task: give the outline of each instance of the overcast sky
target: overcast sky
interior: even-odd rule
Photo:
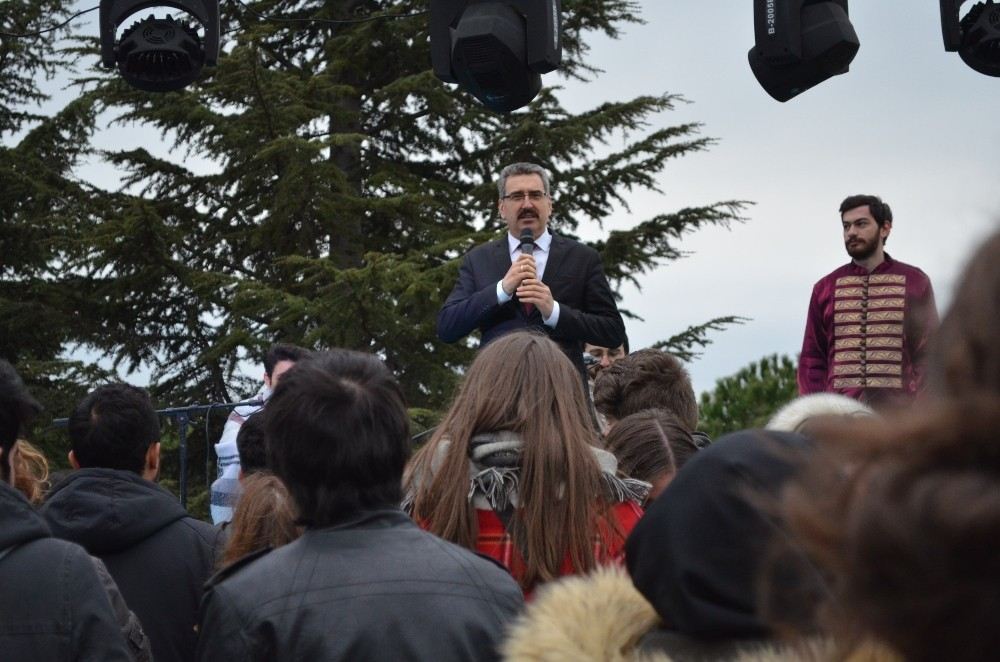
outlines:
[[[672,162],[658,179],[665,194],[643,193],[630,198],[631,211],[617,210],[603,230],[628,227],[655,214],[728,199],[753,200],[744,225],[698,232],[681,245],[693,255],[646,275],[642,292],[626,288],[623,305],[645,319],[627,324],[632,347],[639,348],[719,315],[742,315],[753,321],[713,335],[715,343],[690,367],[697,392],[768,353],[794,354],[799,350],[811,284],[848,260],[842,245],[837,207],[846,194],[875,193],[893,206],[895,221],[888,249],[895,258],[918,266],[930,275],[943,310],[961,266],[974,246],[996,225],[1000,215],[998,188],[1000,81],[972,71],[956,54],[943,51],[938,6],[933,0],[851,3],[851,19],[862,45],[849,73],[827,81],[784,104],[772,100],[758,85],[747,65],[747,51],[753,44],[752,0],[722,2],[645,0],[639,3],[647,24],[627,27],[621,40],[593,39],[589,61],[605,72],[586,86],[546,75],[545,84],[564,85],[563,100],[570,109],[578,112],[606,100],[625,100],[640,94],[678,93],[691,102],[654,118],[654,128],[692,121],[704,123],[703,133],[720,141],[713,149]],[[131,141],[149,145],[149,131],[107,132],[98,142],[109,146]],[[112,188],[119,179],[106,165],[92,164],[80,170],[83,175]],[[582,228],[584,237],[600,237],[601,230]],[[95,13],[81,19],[96,31]],[[65,102],[65,95],[56,95],[55,108]]]
[[[646,319],[628,324],[632,347],[641,347],[713,317],[736,313],[753,321],[717,334],[702,358],[689,365],[698,392],[713,387],[714,381],[769,353],[796,354],[800,348],[808,300],[815,281],[849,259],[842,246],[838,205],[849,193],[874,193],[894,208],[894,226],[887,248],[894,258],[920,267],[931,277],[942,311],[969,252],[1000,220],[1000,80],[974,72],[954,53],[944,52],[937,1],[850,2],[850,17],[862,45],[847,74],[830,79],[784,104],[774,101],[758,85],[747,64],[747,52],[753,45],[753,4],[750,0],[717,2],[647,0],[641,3],[647,24],[627,28],[622,40],[594,40],[591,60],[606,72],[593,85],[567,85],[567,99],[573,111],[591,106],[596,98],[623,100],[640,94],[679,93],[692,102],[659,117],[662,126],[695,120],[704,123],[703,134],[720,140],[712,150],[674,161],[658,179],[666,195],[636,195],[630,203],[632,215],[617,213],[609,228],[627,226],[656,213],[728,199],[754,200],[745,225],[700,231],[682,245],[695,254],[646,276],[643,291],[625,290],[624,305]]]

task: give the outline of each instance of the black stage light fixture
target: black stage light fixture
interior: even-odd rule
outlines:
[[[809,0],[754,0],[755,46],[747,53],[751,69],[763,89],[776,100],[784,102],[835,75],[846,73],[860,46],[859,40],[848,18],[848,0],[813,1]]]
[[[203,66],[215,66],[218,60],[220,27],[218,0],[100,0],[100,31],[102,62],[108,68],[117,66],[124,80],[133,87],[150,92],[162,92],[182,89],[197,78]],[[180,9],[201,24],[204,31],[204,44],[199,37],[196,27],[166,16],[161,19],[152,16],[139,20],[124,30],[119,41],[115,39],[116,32],[123,22],[139,11],[159,7]]]
[[[991,0],[976,3],[963,18],[959,19],[960,7],[966,0],[940,0],[940,5],[942,29],[946,51],[952,52],[957,51],[964,62],[977,72],[991,76],[1000,76],[1000,5]]]
[[[505,113],[527,105],[541,90],[541,74],[557,69],[561,60],[561,8],[559,0],[431,0],[430,32],[432,65],[436,76],[446,82],[458,84],[490,109]]]

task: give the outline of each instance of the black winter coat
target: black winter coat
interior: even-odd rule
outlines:
[[[505,625],[514,618],[524,602],[519,586],[501,566],[419,529],[404,513],[398,510],[371,511],[339,526],[310,530],[292,543],[223,571],[209,583],[203,602],[201,632],[197,659],[207,662],[226,660],[336,661],[431,660],[438,662],[496,660]]]
[[[52,538],[48,527],[23,496],[5,483],[0,483],[0,658],[6,662],[93,660],[128,662],[130,657],[110,603],[90,557],[79,545]]]
[[[139,619],[152,645],[153,657],[158,662],[187,661],[193,658],[197,639],[195,627],[202,587],[213,571],[219,530],[189,516],[174,496],[164,489],[133,472],[109,469],[89,468],[73,472],[50,493],[41,509],[55,536],[78,543],[104,562],[129,606]]]

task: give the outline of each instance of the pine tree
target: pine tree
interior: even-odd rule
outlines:
[[[31,436],[56,466],[65,466],[64,437],[46,428],[52,416],[64,414],[86,391],[89,385],[107,377],[99,368],[64,358],[64,348],[78,338],[80,303],[73,294],[74,274],[63,269],[68,240],[82,223],[92,190],[72,177],[73,170],[88,153],[88,144],[95,120],[92,105],[76,99],[54,114],[48,116],[39,109],[49,98],[46,87],[69,62],[59,51],[59,41],[66,33],[57,26],[71,15],[61,0],[6,0],[0,13],[0,218],[0,357],[13,363],[45,410]]]
[[[797,396],[796,363],[787,356],[770,355],[751,363],[733,375],[717,380],[715,388],[701,395],[699,428],[714,438],[737,430],[763,427],[777,410]]]
[[[96,191],[74,181],[83,196],[74,237],[51,265],[63,284],[71,283],[78,318],[61,340],[90,346],[129,369],[144,363],[154,367],[153,383],[162,400],[228,399],[239,359],[259,359],[267,345],[279,340],[315,347],[345,346],[378,354],[399,377],[413,406],[437,409],[445,405],[459,370],[470,361],[473,342],[446,346],[434,337],[436,311],[454,283],[461,254],[498,232],[494,178],[504,164],[521,160],[538,162],[553,173],[556,231],[572,237],[581,226],[601,225],[632,191],[656,188],[656,177],[669,160],[711,147],[696,123],[649,130],[652,119],[674,107],[680,97],[667,93],[602,104],[575,115],[561,105],[558,88],[546,88],[525,110],[498,116],[434,77],[430,66],[426,3],[409,0],[266,0],[249,4],[225,2],[223,52],[217,68],[183,91],[157,95],[131,89],[113,73],[97,72],[83,80],[78,104],[89,112],[147,128],[151,139],[172,146],[169,157],[148,149],[108,150],[100,155],[124,173],[120,191]],[[677,242],[686,233],[739,220],[743,202],[730,201],[658,215],[596,243],[613,286],[640,281],[642,274],[679,255]],[[640,20],[636,3],[626,0],[564,0],[564,76],[588,80],[597,71],[586,60],[586,40],[596,32],[616,36],[623,25]],[[662,344],[678,354],[703,342],[705,330],[733,320],[726,318]],[[185,162],[190,156],[211,160],[212,168],[199,170]],[[628,137],[621,149],[608,146],[620,134]]]

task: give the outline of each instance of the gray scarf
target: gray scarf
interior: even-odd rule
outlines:
[[[510,506],[517,507],[520,464],[523,441],[517,433],[510,431],[477,434],[469,441],[469,484],[468,499],[477,509],[501,511]],[[646,498],[651,487],[649,483],[617,475],[617,461],[614,455],[606,450],[590,447],[601,469],[605,497],[612,503],[619,503],[630,500],[642,504]],[[432,460],[430,468],[432,475],[439,469],[449,442],[445,440]],[[414,496],[412,489],[403,501],[404,508],[410,509]]]

